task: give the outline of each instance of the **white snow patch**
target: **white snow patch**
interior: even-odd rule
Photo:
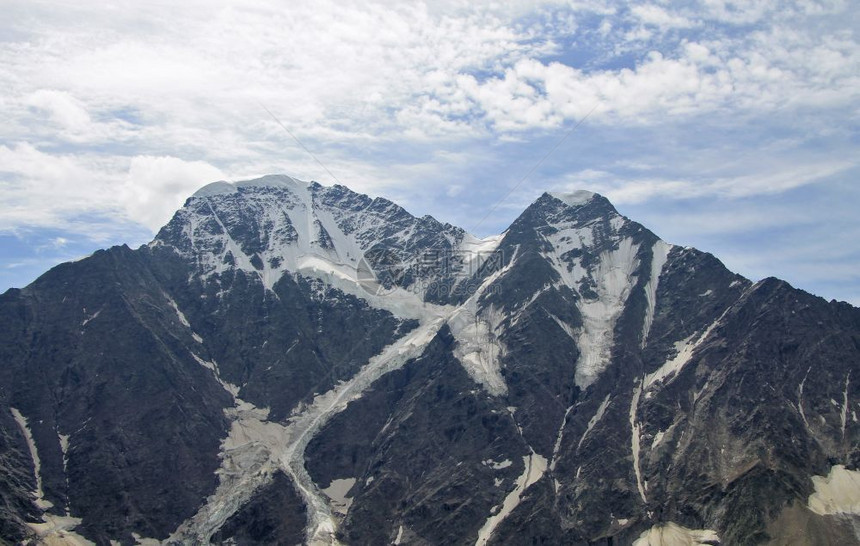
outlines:
[[[88,316],[81,322],[81,327],[85,326],[90,322],[98,317],[103,309],[103,307],[97,311],[93,314]]]
[[[394,542],[395,545],[400,545],[402,540],[404,528],[405,527],[401,524],[399,527],[397,535]]]
[[[507,392],[507,386],[501,374],[500,359],[507,352],[496,336],[496,332],[500,324],[505,318],[501,312],[492,307],[478,310],[478,300],[487,288],[503,275],[507,273],[516,261],[518,252],[518,246],[507,265],[486,278],[472,296],[464,303],[452,311],[449,305],[447,323],[451,332],[457,341],[454,354],[475,382],[482,385],[490,394],[497,396]]]
[[[811,370],[811,365],[805,374],[803,379],[800,383],[798,387],[798,409],[802,419],[808,431],[811,433],[810,426],[804,411],[803,402],[803,395],[804,385]]]
[[[569,406],[566,410],[558,430],[549,467],[551,471],[554,471],[557,461],[558,455],[560,451],[564,434],[564,430],[568,417],[574,406]]]
[[[227,392],[236,400],[238,400],[238,395],[240,388],[237,386],[227,382],[220,377],[220,372],[217,363],[213,361],[206,361],[194,353],[191,353],[192,357],[202,366],[212,371],[216,379]]]
[[[641,497],[643,502],[647,503],[646,497],[641,474],[640,463],[640,427],[637,422],[637,415],[639,400],[643,387],[641,383],[635,387],[633,392],[629,414],[629,419],[631,430],[631,447],[633,458],[633,468],[637,483],[637,488]]]
[[[190,324],[183,312],[182,312],[173,298],[166,294],[164,294],[168,302],[175,312],[181,324],[187,328],[191,328]]]
[[[63,469],[65,474],[67,469],[68,459],[68,454],[70,435],[63,435],[58,432],[58,436],[59,442],[61,448],[63,459]]]
[[[41,463],[36,445],[26,417],[22,415],[18,409],[10,407],[11,412],[21,431],[25,438],[34,466],[34,473],[36,481],[36,488],[32,493],[35,498],[35,505],[44,511],[54,505],[44,498],[43,486],[41,474]]]
[[[513,464],[511,460],[506,460],[499,462],[494,461],[491,459],[486,460],[481,463],[492,468],[498,470],[510,467]]]
[[[95,544],[73,532],[73,529],[81,523],[81,519],[67,516],[59,516],[47,513],[42,513],[42,523],[26,523],[39,536],[39,543],[51,546],[87,546]],[[24,437],[34,464],[34,473],[36,481],[36,488],[32,493],[35,505],[43,511],[53,507],[52,503],[44,498],[44,493],[42,487],[41,464],[37,449],[26,417],[16,408],[9,408]],[[61,449],[63,445],[62,435],[60,436]],[[64,451],[64,465],[65,463],[65,448]]]
[[[580,356],[576,364],[575,381],[576,385],[583,389],[591,385],[610,363],[615,324],[622,311],[633,286],[633,274],[638,262],[636,255],[638,247],[630,238],[619,241],[617,249],[601,253],[596,269],[591,272],[591,277],[597,284],[595,291],[599,297],[595,299],[580,298],[578,304],[583,320],[583,324],[578,341]],[[571,283],[571,275],[564,273],[563,277],[575,291],[577,286]],[[577,272],[574,267],[574,277]]]
[[[307,472],[304,461],[304,454],[307,444],[316,433],[331,417],[344,410],[351,401],[358,399],[369,386],[380,377],[403,366],[407,361],[418,356],[434,337],[444,323],[444,319],[434,319],[425,322],[408,334],[387,347],[378,355],[374,357],[350,380],[339,384],[333,389],[316,397],[310,406],[298,409],[290,418],[287,429],[290,439],[287,449],[280,454],[280,462],[290,475],[303,497],[308,510],[309,525],[307,535],[309,542],[335,543],[336,524],[325,497],[320,493]]]
[[[225,181],[217,181],[206,185],[195,192],[191,197],[205,197],[224,194],[234,193],[238,191],[235,186],[235,185]]]
[[[333,480],[328,488],[322,489],[322,492],[331,500],[332,510],[341,515],[346,515],[352,503],[353,499],[347,495],[356,482],[356,478],[345,478],[343,479],[337,479]]]
[[[194,340],[199,344],[203,344],[203,340],[201,336],[194,332],[192,328],[190,323],[187,318],[181,310],[175,300],[164,292],[164,296],[167,300],[169,304],[175,312],[180,323],[184,326],[191,331],[191,335]]]
[[[654,436],[653,441],[652,439],[651,449],[653,449],[658,445],[659,445],[664,437],[665,433],[665,431],[658,431]]]
[[[504,237],[504,234],[495,235],[480,239],[468,233],[464,236],[457,249],[464,261],[463,265],[466,273],[474,273],[478,271],[480,267],[496,250]]]
[[[653,321],[656,304],[656,295],[660,277],[662,270],[666,263],[672,246],[658,239],[652,248],[652,256],[650,277],[646,285],[645,290],[647,305],[641,339],[641,347],[645,348]]]
[[[691,530],[671,522],[651,527],[649,530],[643,532],[640,536],[633,544],[633,546],[682,546],[715,545],[720,543],[719,537],[715,531],[709,530]]]
[[[533,451],[531,454],[523,457],[525,470],[517,479],[513,489],[505,498],[500,509],[489,517],[479,531],[476,546],[482,546],[487,544],[497,526],[518,506],[525,491],[542,477],[547,468],[547,462],[545,458]]]
[[[610,402],[610,396],[606,394],[606,396],[599,406],[594,416],[590,420],[585,431],[579,441],[577,445],[577,451],[579,449],[589,433],[593,428],[602,418]]]
[[[705,297],[709,296],[713,294],[713,290],[709,289],[707,291],[698,295],[698,297]]]
[[[722,318],[722,315],[704,331],[698,337],[694,334],[683,340],[675,343],[675,347],[677,354],[672,358],[668,360],[659,368],[655,371],[645,376],[644,387],[646,390],[656,383],[662,381],[671,375],[677,375],[690,360],[695,350],[707,339],[710,334],[719,323]],[[696,338],[694,342],[692,338]]]
[[[502,395],[508,390],[501,373],[500,362],[506,351],[494,332],[503,318],[501,313],[491,307],[482,311],[477,311],[477,298],[473,297],[459,308],[448,321],[449,327],[457,342],[453,353],[475,382],[482,385],[491,395]]]
[[[229,434],[222,444],[222,464],[218,472],[220,480],[219,486],[196,515],[181,525],[169,540],[206,543],[228,517],[250,498],[255,490],[270,480],[275,471],[281,470],[290,476],[303,498],[308,511],[307,542],[311,544],[339,544],[335,537],[337,525],[329,499],[313,482],[304,466],[304,453],[309,441],[330,418],[344,409],[350,401],[357,399],[378,378],[400,367],[410,359],[417,357],[442,326],[444,319],[426,320],[414,330],[385,348],[381,353],[375,356],[351,379],[340,383],[331,390],[315,397],[311,404],[297,408],[290,417],[286,425],[266,421],[269,411],[254,406],[237,398],[237,407],[227,411],[234,420]]]
[[[211,537],[236,510],[250,499],[254,491],[268,482],[279,467],[276,461],[276,455],[284,450],[289,439],[284,426],[266,421],[268,410],[255,408],[252,404],[237,399],[237,406],[225,411],[233,420],[228,436],[222,441],[221,452],[222,466],[215,472],[219,477],[219,485],[197,514],[182,524],[168,540],[172,543],[208,543]]]
[[[555,198],[560,200],[569,206],[578,207],[588,203],[594,198],[595,194],[592,192],[584,190],[579,190],[568,193],[554,192],[550,192],[550,195]]]
[[[841,413],[841,430],[842,436],[844,439],[845,433],[848,413],[849,401],[848,393],[850,381],[851,372],[849,371],[846,377],[845,386],[843,394],[843,403]]]
[[[548,312],[547,313],[554,321],[565,334],[569,337],[575,341],[578,339],[572,327],[553,314]]]
[[[814,512],[821,515],[840,514],[849,514],[860,515],[860,471],[854,470],[848,470],[842,465],[834,465],[828,476],[812,476],[812,480],[815,490],[808,500],[808,507]]]

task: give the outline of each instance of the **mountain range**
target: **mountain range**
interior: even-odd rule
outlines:
[[[190,197],[151,243],[134,250],[121,245],[54,268],[23,289],[11,289],[0,297],[0,542],[57,544],[539,544],[667,546],[705,544],[860,545],[860,310],[844,302],[826,301],[772,277],[755,283],[728,270],[711,254],[669,244],[592,192],[541,195],[500,235],[482,239],[428,216],[417,218],[391,201],[276,174],[245,182],[209,184]]]

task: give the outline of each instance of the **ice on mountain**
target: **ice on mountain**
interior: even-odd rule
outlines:
[[[550,192],[550,195],[555,198],[560,200],[566,204],[572,206],[581,206],[586,204],[592,200],[596,194],[592,192],[584,190],[578,190],[570,193],[556,192]]]
[[[860,471],[846,469],[845,465],[833,465],[828,476],[812,476],[812,480],[815,490],[808,500],[808,507],[814,512],[821,515],[842,514],[849,514],[860,515]]]
[[[341,515],[346,515],[352,503],[353,499],[347,495],[356,482],[356,478],[333,479],[329,487],[321,490],[331,501],[333,511]]]
[[[478,533],[478,537],[476,541],[476,546],[483,546],[487,544],[498,525],[507,518],[520,503],[523,495],[526,490],[543,476],[547,468],[547,460],[539,454],[532,452],[531,454],[523,457],[524,471],[516,480],[513,490],[509,492],[498,511],[493,510]]]
[[[635,283],[634,272],[638,264],[637,252],[638,246],[629,237],[620,241],[617,249],[604,252],[600,254],[596,268],[591,273],[590,278],[595,281],[597,298],[579,300],[578,305],[583,318],[583,326],[579,335],[578,344],[581,353],[576,365],[576,384],[583,389],[593,383],[610,362],[615,323],[620,315]]]
[[[191,197],[205,197],[224,194],[233,193],[238,191],[234,185],[225,181],[217,181],[204,186],[195,192]]]
[[[683,546],[716,545],[721,543],[716,532],[711,530],[692,530],[670,522],[664,524],[656,525],[643,532],[635,542],[634,540],[633,546]]]
[[[657,240],[652,248],[652,260],[650,277],[645,289],[646,293],[647,308],[643,328],[641,339],[641,347],[644,348],[647,342],[654,316],[656,305],[656,295],[660,277],[662,270],[668,259],[668,254],[673,246],[659,240]]]

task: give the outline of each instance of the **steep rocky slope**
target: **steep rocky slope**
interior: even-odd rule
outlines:
[[[0,531],[8,542],[24,539],[132,544],[152,538],[169,543],[522,544],[859,544],[860,523],[860,370],[860,309],[821,300],[773,278],[754,283],[730,272],[712,255],[666,243],[645,228],[619,214],[605,198],[588,192],[540,196],[502,235],[481,240],[429,217],[416,218],[389,201],[279,175],[248,182],[210,184],[191,197],[152,243],[134,251],[120,246],[53,269],[29,286],[0,295]]]

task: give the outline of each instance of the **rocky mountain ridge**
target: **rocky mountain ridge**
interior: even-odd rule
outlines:
[[[728,271],[713,255],[665,243],[647,229],[619,214],[607,199],[589,192],[541,195],[502,235],[481,240],[430,217],[416,218],[390,201],[279,175],[252,181],[210,184],[193,195],[150,244],[134,251],[120,246],[56,268],[25,288],[0,295],[0,464],[4,469],[0,526],[4,539],[135,543],[486,544],[860,544],[860,429],[857,418],[860,391],[851,375],[860,362],[860,309],[811,296],[773,278],[754,283]]]

